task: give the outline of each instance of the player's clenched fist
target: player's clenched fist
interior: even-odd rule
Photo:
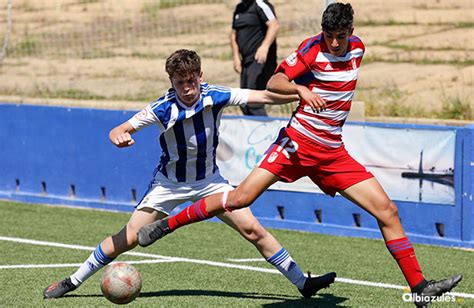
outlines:
[[[119,135],[111,141],[114,144],[118,147],[125,147],[133,145],[135,142],[130,133],[127,132]]]
[[[119,148],[126,147],[133,145],[135,142],[131,135],[136,131],[134,129],[129,122],[125,122],[110,131],[109,136],[110,141]]]

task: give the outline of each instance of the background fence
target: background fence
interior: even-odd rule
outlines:
[[[7,30],[12,30],[9,56],[16,57],[30,56],[37,57],[66,57],[93,58],[122,56],[143,57],[163,57],[169,53],[161,54],[155,47],[167,43],[167,38],[173,40],[180,35],[197,35],[208,34],[201,44],[218,46],[222,44],[227,45],[228,41],[222,41],[220,33],[228,34],[234,7],[240,1],[228,0],[181,0],[137,1],[117,0],[113,1],[79,0],[24,1],[14,1],[13,9],[6,11],[7,16],[4,20],[14,19],[15,26]],[[273,1],[281,13],[282,26],[281,33],[286,36],[296,33],[312,33],[318,31],[320,15],[325,5],[325,1],[299,1],[297,5],[291,0]],[[223,55],[218,51],[212,56],[228,57],[229,51],[227,47]],[[179,38],[181,43],[188,43],[185,38]],[[197,38],[189,37],[189,41]],[[219,35],[210,35],[215,32]]]
[[[0,97],[5,101],[30,102],[32,98],[41,98],[42,103],[56,99],[93,100],[97,106],[105,101],[137,103],[130,108],[138,109],[146,103],[155,99],[170,86],[164,68],[164,61],[169,54],[179,48],[195,49],[201,55],[206,81],[238,87],[239,77],[233,69],[229,38],[233,9],[239,0],[2,0],[0,4],[0,44],[4,58],[0,70]],[[358,83],[357,100],[365,101],[368,116],[425,117],[472,120],[474,95],[474,48],[471,41],[474,36],[474,20],[472,0],[403,0],[390,2],[377,0],[349,0],[355,9],[355,34],[362,38],[367,48]],[[320,18],[327,0],[271,0],[281,24],[278,40],[278,55],[280,60],[288,56],[302,40],[320,32]],[[277,116],[288,114],[291,110],[278,110]]]

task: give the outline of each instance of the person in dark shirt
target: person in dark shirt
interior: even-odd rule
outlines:
[[[240,87],[249,89],[264,90],[268,81],[272,75],[277,66],[277,60],[276,51],[277,49],[276,38],[279,26],[273,6],[267,0],[242,0],[236,7],[233,15],[233,19],[231,37],[231,44],[234,62],[234,70],[240,74]],[[240,107],[245,115],[262,116],[267,116],[264,105],[256,106],[250,106]]]

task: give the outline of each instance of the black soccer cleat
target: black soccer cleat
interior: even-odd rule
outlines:
[[[43,293],[44,297],[44,299],[49,299],[62,297],[63,295],[76,289],[77,288],[71,281],[69,277],[59,282],[56,282],[52,284],[45,289]]]
[[[298,289],[301,294],[306,298],[310,298],[316,294],[320,289],[325,288],[329,288],[330,284],[334,283],[336,276],[337,276],[335,272],[331,272],[321,276],[311,277],[311,275],[308,271],[308,276],[305,282],[303,289]]]
[[[168,219],[158,220],[154,222],[147,225],[141,227],[137,233],[138,244],[142,247],[146,247],[152,244],[157,240],[172,232],[170,231],[168,224]]]
[[[417,307],[425,307],[436,297],[440,296],[445,293],[451,291],[455,287],[456,287],[463,277],[462,275],[456,275],[449,278],[443,280],[437,281],[432,280],[427,283],[424,287],[421,292],[413,293],[413,301]]]

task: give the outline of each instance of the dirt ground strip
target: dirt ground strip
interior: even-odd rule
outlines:
[[[202,55],[205,80],[209,82],[238,87],[239,76],[233,71],[229,42],[229,33],[233,7],[238,1],[216,1],[210,4],[196,4],[163,9],[146,0],[91,0],[87,1],[67,0],[16,0],[13,9],[13,28],[9,48],[10,52],[0,65],[0,96],[3,101],[35,101],[41,99],[51,102],[66,101],[79,105],[91,100],[107,108],[121,108],[145,104],[161,95],[170,85],[164,70],[164,62],[167,55],[179,48],[195,49]],[[466,118],[472,121],[474,116],[474,0],[407,0],[391,1],[369,0],[352,0],[356,21],[354,34],[360,36],[366,45],[366,54],[360,72],[356,99],[365,101],[368,116],[390,116],[427,117],[439,116],[443,106],[458,102],[471,113]],[[278,40],[280,60],[290,54],[303,39],[320,31],[319,20],[325,0],[272,0],[282,25]],[[0,5],[0,44],[5,36],[6,6],[2,1]],[[33,49],[27,52],[21,50],[31,45]]]

